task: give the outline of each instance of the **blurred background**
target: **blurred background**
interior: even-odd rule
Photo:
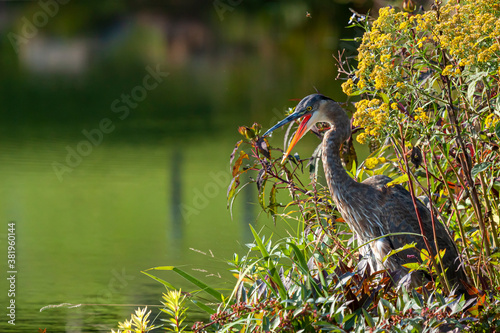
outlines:
[[[248,225],[253,224],[267,234],[284,235],[284,226],[275,226],[268,216],[260,214],[254,187],[249,185],[236,200],[232,217],[226,207],[226,191],[230,181],[229,157],[239,136],[236,128],[257,122],[268,128],[281,119],[286,109],[315,90],[341,101],[345,100],[336,77],[335,55],[340,48],[354,55],[355,43],[340,40],[353,38],[360,30],[345,29],[352,14],[349,7],[360,13],[377,12],[384,2],[336,0],[241,1],[237,0],[193,1],[126,0],[115,1],[40,0],[40,1],[0,1],[0,204],[0,241],[6,245],[9,221],[16,222],[16,326],[8,325],[3,313],[0,332],[38,332],[39,328],[52,332],[95,332],[108,331],[126,318],[138,305],[159,304],[164,287],[139,271],[155,266],[176,265],[216,287],[228,289],[234,281],[226,262],[235,253],[246,253],[245,243],[252,240]],[[195,289],[172,273],[158,272],[159,276],[186,291]],[[319,141],[312,135],[296,148],[304,154],[310,153]],[[0,281],[2,307],[6,312],[8,283]],[[62,303],[87,304],[76,308],[41,308]],[[2,273],[8,271],[5,259],[0,261]]]

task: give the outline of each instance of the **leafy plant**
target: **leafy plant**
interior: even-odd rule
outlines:
[[[126,320],[118,324],[118,329],[116,333],[141,333],[151,331],[159,326],[149,325],[149,320],[148,320],[150,313],[151,315],[151,310],[146,313],[147,307],[143,308],[138,308],[135,312],[135,314],[132,314],[130,320]],[[110,332],[115,333],[114,329]]]
[[[381,140],[389,139],[399,161],[398,169],[409,176],[409,188],[413,195],[424,195],[431,199],[429,204],[436,215],[457,234],[456,240],[469,267],[469,273],[476,287],[480,287],[480,280],[485,276],[496,285],[500,282],[496,262],[489,260],[499,245],[498,240],[500,169],[498,150],[500,107],[499,85],[500,75],[500,53],[498,37],[500,14],[500,3],[488,1],[457,1],[441,6],[439,1],[430,11],[407,13],[387,7],[380,10],[379,16],[375,21],[357,20],[354,24],[365,29],[358,52],[357,70],[347,70],[350,59],[339,57],[339,73],[348,76],[342,88],[349,96],[361,96],[361,100],[355,103],[354,124],[365,128],[356,140],[378,145]],[[420,158],[413,169],[408,163],[417,148]],[[421,164],[425,171],[418,169]]]
[[[182,295],[182,290],[169,290],[163,294],[163,300],[162,304],[165,306],[160,310],[166,313],[170,318],[164,321],[168,322],[171,328],[166,328],[166,330],[178,333],[185,331],[185,326],[183,326],[183,323],[186,318],[186,314],[185,314],[188,309],[184,304],[186,295]]]

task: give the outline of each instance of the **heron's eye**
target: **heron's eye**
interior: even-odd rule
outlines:
[[[311,111],[312,109],[311,105],[310,107],[309,105],[306,109],[307,111]]]

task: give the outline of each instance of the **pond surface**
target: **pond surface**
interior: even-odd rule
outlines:
[[[140,272],[151,267],[175,265],[228,294],[235,281],[226,262],[236,253],[247,253],[245,244],[253,241],[248,224],[253,224],[265,234],[280,238],[286,235],[283,225],[275,225],[258,206],[255,186],[247,186],[236,200],[232,218],[226,207],[226,193],[230,180],[229,157],[238,139],[237,127],[258,122],[265,128],[273,126],[298,99],[317,90],[339,101],[344,101],[332,54],[336,54],[340,38],[350,38],[360,33],[352,30],[344,34],[351,11],[345,2],[280,2],[244,3],[220,17],[211,5],[187,4],[200,12],[199,18],[180,1],[176,11],[158,11],[159,3],[151,4],[151,11],[111,9],[106,2],[82,5],[73,1],[46,25],[52,45],[73,45],[98,40],[102,47],[96,49],[85,72],[78,76],[32,72],[4,37],[0,57],[0,218],[1,272],[8,272],[7,258],[8,223],[15,223],[16,253],[16,326],[8,325],[6,318],[9,284],[5,277],[0,280],[2,316],[0,332],[37,332],[46,328],[48,332],[108,332],[126,319],[139,306],[150,305],[152,318],[157,316],[164,286]],[[38,2],[16,2],[17,8],[3,16],[11,21],[0,25],[0,32],[20,32],[21,17],[39,12]],[[186,292],[197,289],[172,272],[158,271],[156,275]],[[87,139],[81,132],[102,127],[103,118],[113,119],[116,130]],[[300,141],[296,149],[304,157],[311,155],[319,141],[312,134]],[[154,90],[142,88],[152,68],[165,73]],[[192,44],[185,27],[194,28],[203,44]],[[275,136],[273,146],[283,147],[282,131]],[[36,59],[44,60],[52,58],[35,50]],[[123,96],[133,95],[137,103],[127,104]],[[130,106],[130,116],[122,117],[125,105]],[[203,319],[192,304],[194,319]],[[52,307],[65,303],[81,306]]]
[[[16,225],[16,326],[7,325],[5,319],[0,322],[0,332],[36,332],[47,327],[47,332],[87,332],[108,331],[127,318],[140,305],[159,305],[165,287],[140,272],[155,266],[177,265],[211,285],[220,288],[230,288],[234,280],[225,261],[236,252],[245,253],[244,243],[251,241],[248,224],[256,222],[260,209],[253,203],[243,204],[257,195],[251,192],[241,196],[236,202],[233,220],[226,208],[226,190],[230,179],[228,159],[237,137],[219,137],[183,144],[165,139],[154,143],[104,141],[83,158],[81,163],[58,177],[53,167],[54,162],[66,165],[67,147],[77,147],[82,137],[59,140],[35,136],[22,139],[3,140],[0,149],[0,213],[2,243],[7,238],[8,223],[14,221]],[[156,272],[158,276],[188,292],[197,289],[171,272]],[[41,308],[62,303],[87,304],[74,308],[48,308],[41,312]],[[8,290],[6,279],[1,279],[0,290]],[[268,221],[267,233],[274,232],[272,222]],[[4,259],[0,270],[7,272]],[[158,308],[152,307],[154,317],[159,312]]]

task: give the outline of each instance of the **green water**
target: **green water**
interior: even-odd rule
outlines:
[[[86,332],[110,329],[123,320],[140,304],[159,305],[163,286],[139,272],[144,269],[164,265],[181,265],[187,271],[214,286],[229,288],[231,279],[225,260],[231,258],[233,253],[243,251],[242,243],[248,240],[248,217],[242,215],[242,201],[237,202],[233,221],[226,209],[226,189],[229,172],[228,158],[234,143],[233,138],[223,137],[181,146],[167,140],[159,144],[124,143],[103,143],[93,149],[71,173],[65,173],[61,182],[52,168],[53,161],[64,162],[67,146],[76,145],[79,141],[55,142],[40,140],[3,142],[0,151],[0,219],[2,226],[0,237],[6,241],[8,221],[16,222],[16,326],[12,327],[1,321],[2,332],[35,332],[46,327],[48,332],[80,331]],[[196,289],[172,273],[159,271],[158,275],[186,291]],[[42,307],[61,303],[82,304],[98,304],[74,308],[50,308],[40,312]],[[176,194],[181,196],[181,221],[174,221]],[[173,175],[173,159],[180,156],[179,174]],[[180,187],[172,194],[172,182],[176,178],[180,179]],[[8,290],[6,280],[2,279],[1,290]],[[249,205],[246,210],[254,211],[253,221],[258,210]],[[130,304],[130,306],[111,306],[107,304]],[[4,259],[0,270],[7,271]]]
[[[151,12],[163,15],[173,26],[188,27],[197,16],[205,42],[191,49],[184,34],[173,40],[164,32],[161,38],[145,38],[160,32],[155,25],[144,28],[143,18],[129,19],[125,9],[114,9],[106,2],[94,2],[86,11],[78,1],[67,4],[41,31],[61,44],[84,37],[103,42],[103,48],[91,62],[85,73],[78,76],[32,73],[22,62],[7,38],[1,39],[0,66],[0,224],[0,271],[8,275],[7,259],[8,223],[15,221],[16,254],[15,281],[16,326],[8,325],[7,309],[9,284],[5,277],[0,280],[1,332],[38,332],[39,328],[52,332],[106,332],[125,320],[140,305],[159,305],[165,287],[140,272],[155,266],[176,265],[217,288],[231,288],[235,281],[226,262],[235,252],[246,253],[245,243],[252,241],[248,225],[252,222],[267,235],[286,236],[283,225],[275,226],[256,204],[256,188],[250,185],[236,200],[232,219],[226,208],[226,192],[229,181],[229,157],[239,136],[237,127],[258,122],[265,128],[272,126],[296,100],[317,90],[340,101],[344,101],[332,56],[337,54],[341,38],[353,37],[357,32],[343,29],[351,14],[345,1],[319,2],[286,1],[278,2],[243,3],[220,17],[210,3],[200,6],[194,3],[168,5],[160,12],[150,2]],[[170,73],[131,108],[129,117],[119,120],[113,102],[141,87],[149,71],[147,66]],[[3,32],[20,32],[21,16],[31,17],[40,10],[38,2],[12,2],[16,7],[11,22],[3,25]],[[88,146],[81,131],[97,129],[104,118],[110,118],[116,127],[102,136],[102,143]],[[171,272],[157,272],[158,276],[185,291],[197,289]],[[312,134],[296,146],[302,157],[309,156],[319,142]],[[176,55],[173,41],[184,40],[187,52],[180,58]],[[72,308],[49,306],[63,303],[88,304]],[[275,146],[282,147],[282,131],[273,138]],[[82,153],[68,158],[68,148]],[[194,318],[202,319],[192,304]],[[130,13],[139,12],[131,4]],[[154,317],[160,310],[152,307]]]

